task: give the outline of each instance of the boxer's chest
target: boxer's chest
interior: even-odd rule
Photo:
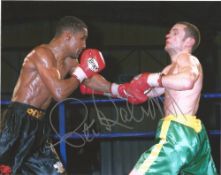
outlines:
[[[178,73],[178,66],[174,63],[172,64],[171,65],[169,69],[167,74],[169,75]]]

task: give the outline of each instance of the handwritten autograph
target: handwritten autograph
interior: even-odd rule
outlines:
[[[69,146],[77,148],[83,147],[87,142],[92,142],[97,136],[101,135],[93,129],[96,121],[97,120],[93,119],[88,123],[88,109],[86,104],[82,101],[78,99],[74,98],[68,98],[54,105],[50,112],[49,117],[51,126],[56,135],[60,139],[54,145],[58,144],[62,141],[66,142]],[[94,95],[92,95],[93,99],[93,106],[96,112],[96,115],[100,125],[105,127],[106,131],[112,131],[113,126],[119,126],[128,129],[132,130],[134,126],[129,126],[130,122],[134,122],[139,123],[143,121],[145,117],[150,119],[155,120],[157,115],[156,110],[158,109],[163,116],[162,108],[160,104],[160,99],[156,98],[149,99],[144,105],[140,106],[136,106],[136,113],[139,109],[142,115],[135,115],[135,106],[130,104],[126,101],[126,108],[119,107],[112,99],[110,104],[112,105],[115,112],[114,118],[113,120],[113,115],[110,117],[102,111],[99,108]],[[54,110],[62,103],[68,102],[78,103],[83,108],[84,114],[83,120],[81,122],[73,131],[63,134],[65,135],[60,135],[54,125],[52,121],[52,117]],[[74,137],[81,141],[76,144],[70,143],[67,139],[71,137]],[[80,132],[78,131],[83,127]]]

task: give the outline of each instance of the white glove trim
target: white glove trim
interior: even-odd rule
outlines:
[[[81,67],[77,66],[79,67],[76,67],[76,68],[72,74],[73,76],[77,76],[76,77],[80,82],[81,83],[86,77],[87,79],[87,76]]]
[[[161,73],[152,73],[148,76],[147,80],[147,84],[148,84],[152,87],[158,87],[159,85],[159,81]]]
[[[112,83],[111,87],[111,91],[112,95],[116,96],[120,96],[119,95],[118,91],[119,85],[120,84]]]

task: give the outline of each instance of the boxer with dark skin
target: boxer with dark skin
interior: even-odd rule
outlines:
[[[55,35],[51,41],[47,44],[43,44],[34,48],[25,58],[21,69],[19,77],[13,92],[11,102],[1,118],[0,135],[0,174],[21,174],[25,175],[34,174],[38,175],[47,174],[54,175],[66,173],[54,149],[48,136],[49,131],[48,118],[45,114],[48,107],[53,100],[60,102],[69,96],[81,83],[92,89],[109,93],[114,96],[127,99],[128,95],[125,92],[126,86],[110,82],[98,73],[104,69],[105,63],[102,53],[96,49],[86,49],[86,40],[88,36],[88,30],[86,24],[81,20],[75,17],[68,16],[61,19],[57,25]],[[131,100],[134,101],[132,97],[129,95]],[[78,63],[79,56],[80,58]]]
[[[65,172],[63,167],[51,144],[47,135],[49,128],[47,122],[47,116],[45,116],[45,111],[53,100],[57,101],[61,101],[68,97],[85,79],[90,79],[86,84],[92,88],[101,88],[104,90],[109,91],[111,83],[105,80],[101,75],[97,74],[106,66],[102,54],[96,49],[86,49],[86,40],[88,36],[88,32],[87,27],[83,21],[75,17],[68,16],[61,19],[57,26],[54,38],[47,44],[43,44],[33,49],[25,58],[12,97],[11,102],[1,118],[0,137],[0,174],[42,174],[62,174]],[[80,64],[77,59],[81,54],[83,50],[83,53],[80,59]],[[91,71],[90,66],[95,69]],[[87,62],[90,58],[90,63]]]
[[[30,53],[27,56],[24,61],[21,72],[13,93],[12,101],[16,101],[19,102],[29,104],[41,109],[47,109],[52,100],[60,101],[67,97],[78,87],[79,83],[78,79],[74,79],[73,77],[66,79],[64,79],[67,75],[72,73],[73,69],[78,65],[78,60],[74,58],[78,58],[82,51],[82,50],[86,48],[86,40],[88,36],[88,32],[86,26],[82,30],[74,35],[70,32],[66,31],[57,36],[48,44],[44,44],[37,47]],[[96,74],[90,82],[88,86],[92,86],[98,89],[102,86],[103,91],[104,90],[108,91],[110,87],[110,83],[101,78],[99,74]],[[98,84],[102,80],[109,85],[103,86]],[[97,82],[96,79],[100,79]]]

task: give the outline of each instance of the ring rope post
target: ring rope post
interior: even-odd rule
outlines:
[[[65,105],[64,103],[60,103],[59,106],[59,134],[61,138],[65,138],[64,137],[66,130],[65,125],[66,127],[65,118]],[[65,166],[67,165],[67,160],[66,149],[66,145],[65,140],[61,139],[60,145],[60,149],[61,157]]]

